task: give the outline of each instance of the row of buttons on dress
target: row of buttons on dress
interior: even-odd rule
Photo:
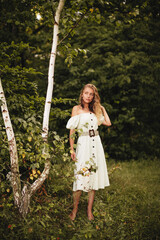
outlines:
[[[94,153],[92,153],[92,156],[93,158],[95,157],[95,154]],[[92,137],[92,141],[94,142],[95,140],[94,137]],[[95,148],[95,146],[94,145],[92,145],[92,148]],[[91,121],[93,121],[93,118],[91,118]],[[91,129],[93,129],[93,126],[91,126]],[[90,113],[91,115],[92,113]],[[94,144],[94,143],[93,143]]]

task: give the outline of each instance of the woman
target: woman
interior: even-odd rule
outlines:
[[[102,189],[107,186],[109,186],[109,182],[106,163],[105,159],[104,152],[98,132],[98,125],[102,124],[108,126],[112,126],[108,115],[104,107],[100,103],[100,98],[96,87],[91,84],[86,84],[82,90],[80,96],[80,104],[73,107],[72,116],[69,120],[66,127],[70,130],[70,147],[71,157],[73,161],[75,161],[76,168],[74,172],[75,176],[75,180],[73,184],[73,209],[69,219],[74,220],[78,209],[79,198],[80,200],[81,191],[89,192],[88,193],[89,198],[88,201],[87,215],[89,220],[93,220],[92,208],[95,194],[95,190]],[[74,137],[75,131],[78,131],[79,137],[77,143],[76,152],[75,154],[74,147]]]

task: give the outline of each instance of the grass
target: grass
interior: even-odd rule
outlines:
[[[93,211],[95,220],[90,223],[87,219],[86,211],[87,205],[87,193],[82,194],[76,221],[72,222],[68,216],[72,208],[72,189],[70,177],[66,177],[65,172],[69,172],[69,165],[62,166],[56,165],[53,173],[53,177],[46,184],[46,189],[48,194],[37,195],[32,199],[31,210],[26,219],[22,220],[17,214],[17,210],[13,206],[11,200],[6,203],[0,216],[4,218],[1,222],[0,236],[4,239],[19,239],[56,240],[61,239],[80,240],[91,239],[120,240],[159,240],[160,238],[160,178],[160,162],[157,160],[152,161],[146,160],[136,161],[118,163],[108,162],[108,167],[110,174],[110,187],[97,191],[96,193]]]

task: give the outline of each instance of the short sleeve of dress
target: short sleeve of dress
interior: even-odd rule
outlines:
[[[101,125],[105,120],[104,116],[102,115],[101,114],[99,121],[99,125]]]
[[[68,121],[66,127],[68,129],[73,129],[77,128],[79,121],[79,115],[78,115],[71,117]]]

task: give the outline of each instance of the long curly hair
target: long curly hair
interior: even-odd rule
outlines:
[[[94,113],[95,113],[96,117],[97,115],[98,122],[100,122],[100,118],[102,115],[102,113],[100,101],[100,96],[99,96],[97,88],[92,84],[87,84],[82,88],[79,99],[79,103],[82,108],[84,108],[83,99],[82,97],[84,89],[88,87],[92,89],[94,92],[94,96],[92,100],[89,104],[89,110]]]

